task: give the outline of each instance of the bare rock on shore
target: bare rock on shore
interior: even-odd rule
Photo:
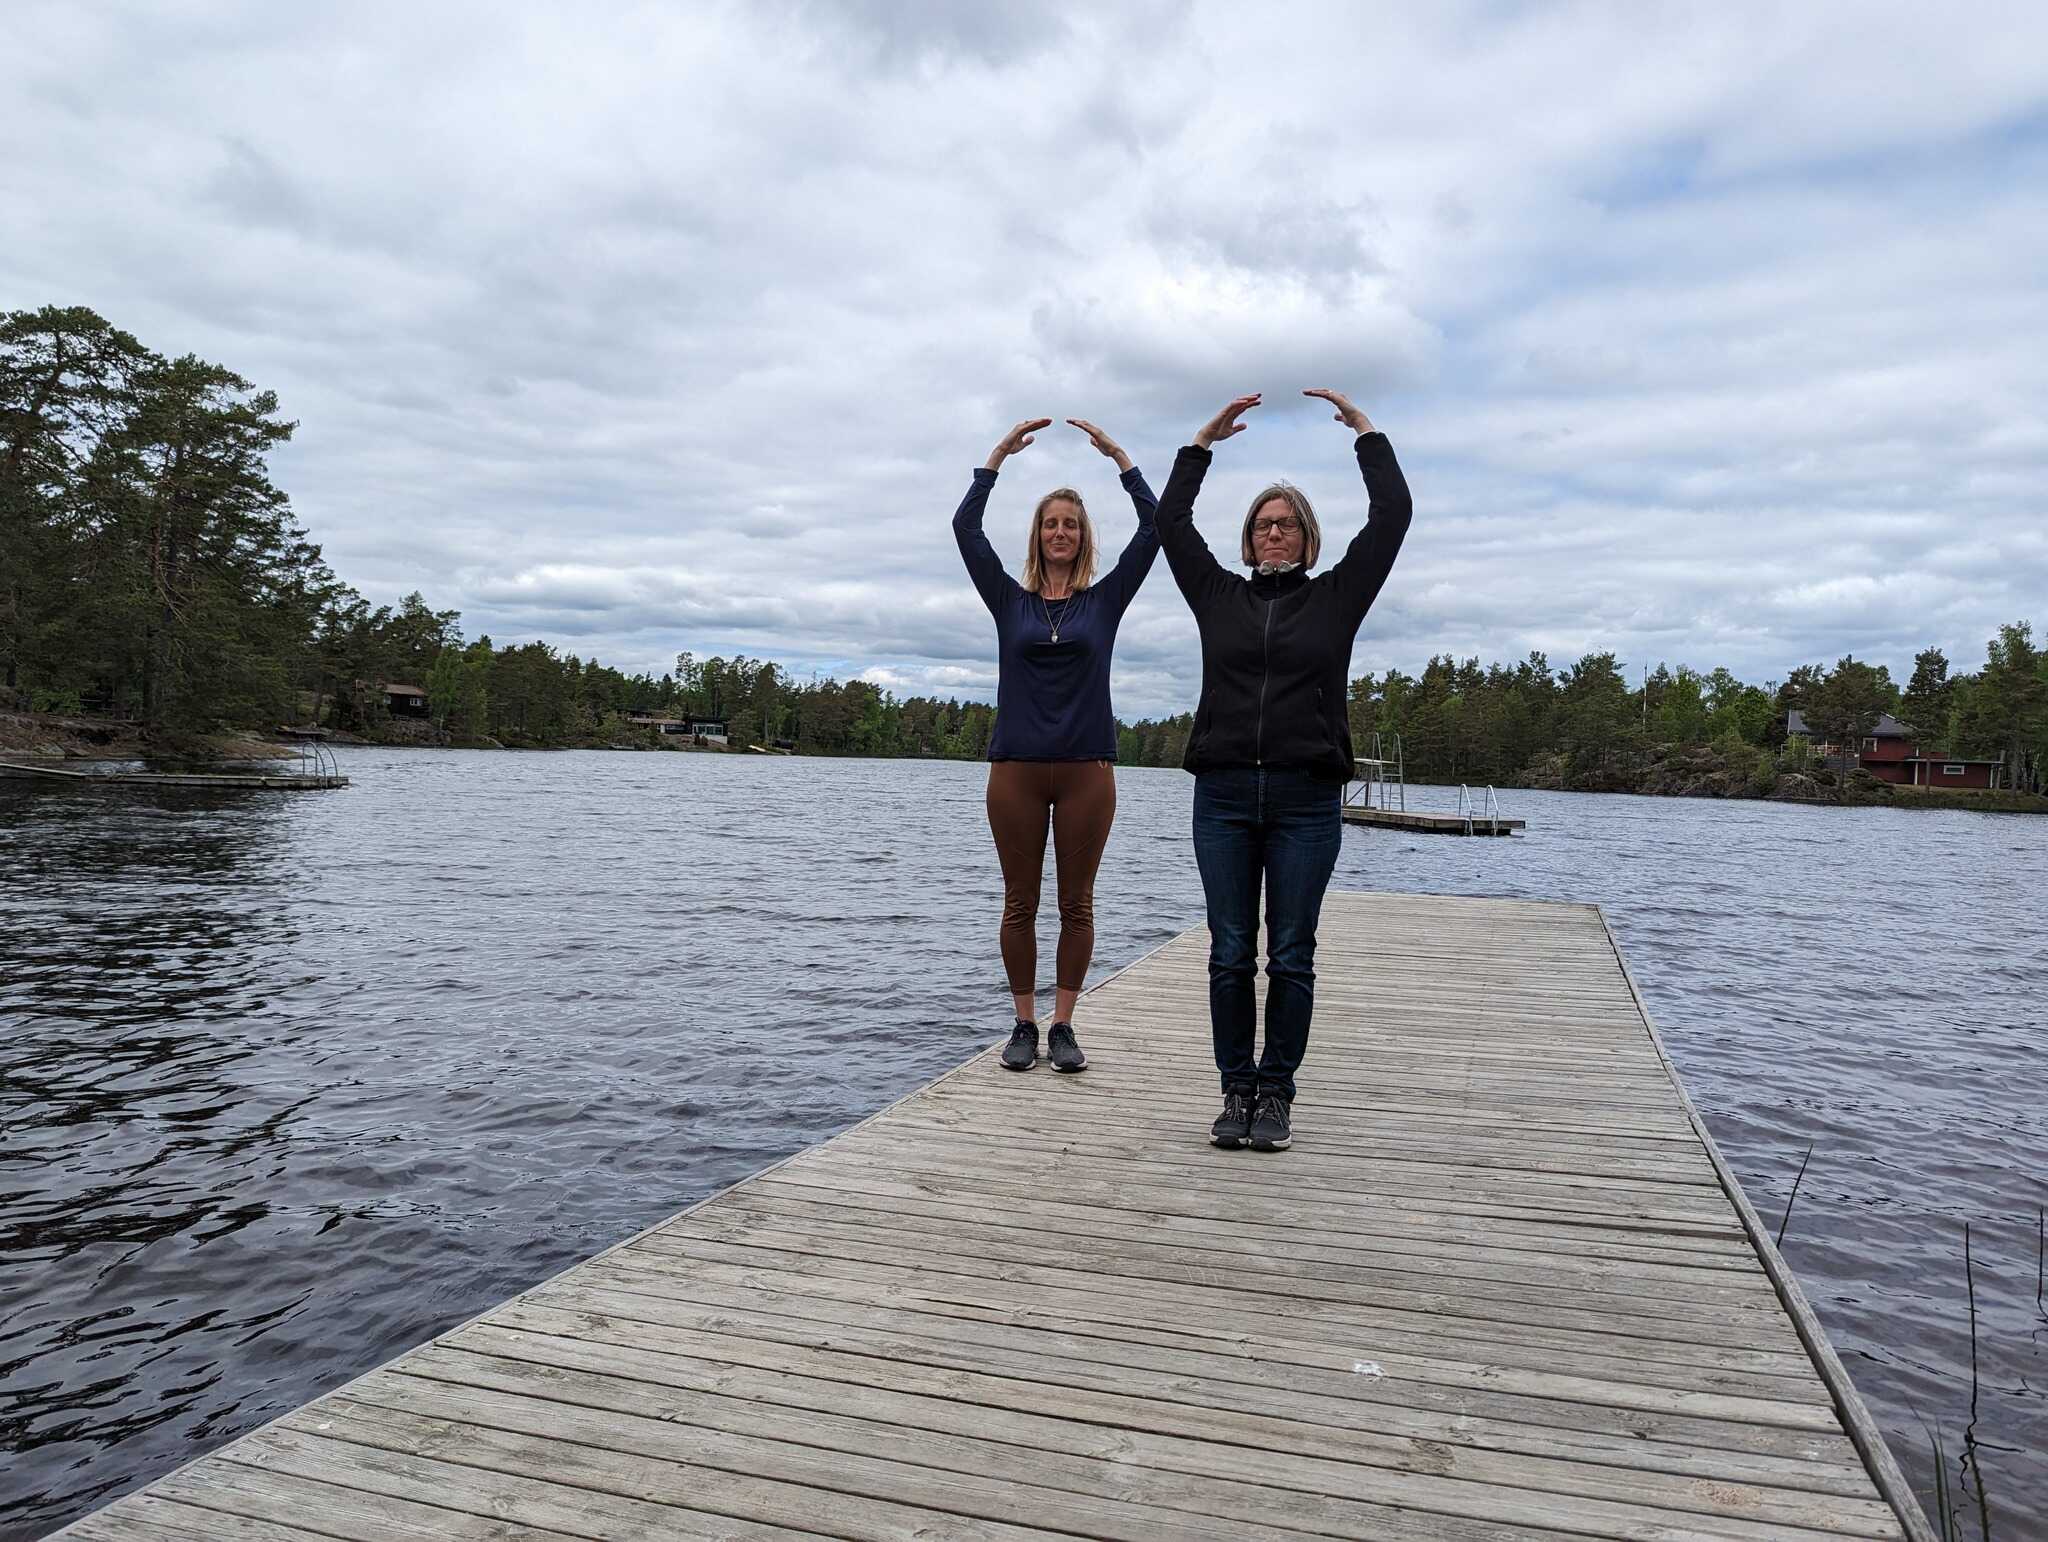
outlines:
[[[132,758],[142,754],[142,739],[137,725],[106,719],[7,711],[0,711],[0,755],[28,758]]]
[[[1811,776],[1799,773],[1786,773],[1779,776],[1768,797],[1771,801],[1792,802],[1813,802],[1832,801],[1832,788],[1825,789]]]
[[[1634,790],[1649,795],[1726,798],[1754,797],[1754,758],[1727,756],[1708,746],[1683,747],[1661,746],[1654,750]]]
[[[286,757],[294,752],[267,740],[236,733],[213,735],[170,733],[151,738],[134,722],[77,715],[67,716],[9,711],[0,713],[0,757],[51,759],[145,760],[162,755],[185,760],[255,761]]]
[[[425,720],[394,718],[377,725],[375,742],[381,744],[444,748],[450,747],[453,742],[452,735],[445,729]]]

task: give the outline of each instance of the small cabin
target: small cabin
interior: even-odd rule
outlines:
[[[1853,746],[1823,745],[1798,709],[1788,712],[1787,734],[1813,738],[1823,753],[1853,754],[1857,765],[1883,781],[1901,785],[1992,790],[1997,786],[2003,758],[1977,759],[1948,755],[1915,742],[1905,726],[1889,714],[1881,714],[1872,730]]]
[[[727,723],[723,720],[692,717],[689,721],[689,731],[692,736],[714,744],[724,745],[728,744]]]
[[[415,685],[395,683],[385,683],[382,688],[388,713],[393,717],[412,718],[426,718],[429,714],[427,691]]]

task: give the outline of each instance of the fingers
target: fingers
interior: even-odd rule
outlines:
[[[1305,388],[1302,394],[1322,399],[1336,407],[1334,420],[1348,427],[1359,427],[1361,432],[1369,426],[1369,422],[1344,393],[1326,388]]]
[[[1049,425],[1051,421],[1048,417],[1020,422],[1014,427],[1005,442],[1013,452],[1033,443],[1035,432]]]

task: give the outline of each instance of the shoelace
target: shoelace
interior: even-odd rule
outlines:
[[[1289,1125],[1288,1108],[1284,1100],[1277,1098],[1261,1098],[1258,1103],[1254,1117],[1255,1122],[1266,1119],[1270,1114],[1285,1128]]]
[[[1011,1043],[1026,1042],[1035,1042],[1037,1035],[1036,1026],[1020,1023],[1013,1028]]]
[[[1230,1122],[1243,1121],[1248,1123],[1251,1118],[1250,1100],[1240,1093],[1227,1094],[1221,1120]]]

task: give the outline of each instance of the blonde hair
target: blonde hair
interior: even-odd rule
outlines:
[[[1031,521],[1028,545],[1023,569],[1022,588],[1035,594],[1042,589],[1044,575],[1041,551],[1041,527],[1045,511],[1053,502],[1064,501],[1072,503],[1079,513],[1080,542],[1072,567],[1071,591],[1078,591],[1089,586],[1095,574],[1097,550],[1092,522],[1080,494],[1072,489],[1063,487],[1054,489],[1039,500]]]
[[[1246,566],[1256,568],[1259,560],[1255,554],[1253,542],[1253,524],[1258,511],[1267,503],[1277,499],[1286,503],[1300,522],[1304,539],[1302,565],[1304,569],[1313,567],[1320,555],[1321,543],[1320,527],[1309,500],[1301,490],[1289,483],[1282,481],[1269,486],[1254,498],[1244,519],[1241,536],[1241,559]]]

